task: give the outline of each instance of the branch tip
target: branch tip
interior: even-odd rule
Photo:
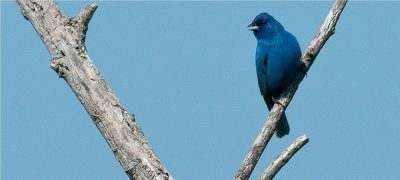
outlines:
[[[78,38],[81,43],[84,44],[87,30],[88,30],[88,25],[96,10],[98,6],[99,5],[93,4],[87,4],[83,9],[79,14],[79,15],[72,19],[70,20],[77,23],[78,32]],[[83,46],[84,48],[84,45]]]
[[[97,4],[89,4],[85,6],[83,10],[82,10],[78,16],[79,22],[80,23],[85,26],[87,26],[92,17],[98,6]]]

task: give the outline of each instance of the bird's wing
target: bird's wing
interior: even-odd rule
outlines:
[[[268,53],[267,54],[268,51],[265,45],[262,42],[258,44],[256,51],[256,66],[258,83],[260,90],[261,93],[264,98],[266,104],[269,110],[270,109],[271,109],[273,105],[273,102],[270,93],[268,92],[267,81]]]
[[[267,86],[270,94],[275,97],[279,95],[284,88],[291,82],[295,75],[299,58],[296,51],[293,46],[285,44],[278,45],[269,47],[267,52],[268,56],[267,82]]]

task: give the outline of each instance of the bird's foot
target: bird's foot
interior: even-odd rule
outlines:
[[[307,77],[308,77],[307,70],[307,69],[304,63],[302,63],[298,66],[297,71],[303,72],[302,73]]]
[[[283,104],[276,99],[277,98],[272,97],[272,101],[276,104],[278,104],[283,107]]]

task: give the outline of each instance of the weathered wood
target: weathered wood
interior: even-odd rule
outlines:
[[[298,137],[292,144],[275,159],[267,168],[262,174],[259,179],[262,180],[269,180],[273,179],[280,169],[293,157],[296,152],[302,148],[305,144],[309,142],[309,138],[305,135],[301,135],[303,136]]]
[[[329,37],[334,34],[336,24],[348,0],[337,0],[330,11],[325,21],[320,30],[316,35],[304,53],[302,57],[302,61],[304,65],[302,72],[298,72],[295,79],[292,83],[281,95],[278,99],[279,103],[275,104],[271,110],[269,116],[245,158],[243,162],[234,179],[239,180],[245,180],[249,178],[256,165],[264,150],[272,136],[275,131],[277,122],[288,105],[292,99],[294,95],[297,90],[300,83],[304,78],[307,72],[313,63],[318,54]]]
[[[77,17],[71,18],[64,16],[54,0],[17,0],[24,17],[31,22],[52,56],[51,64],[51,68],[55,70],[59,76],[66,81],[80,101],[111,148],[116,158],[120,163],[127,174],[132,179],[173,179],[165,168],[158,159],[146,140],[139,126],[135,122],[135,118],[127,112],[91,60],[88,55],[85,46],[85,38],[89,22],[98,5],[87,5]]]

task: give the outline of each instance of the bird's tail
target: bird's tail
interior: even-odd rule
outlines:
[[[276,132],[275,132],[277,137],[279,138],[283,138],[282,137],[289,134],[290,129],[285,113],[283,113],[280,120],[277,123],[276,128]]]

